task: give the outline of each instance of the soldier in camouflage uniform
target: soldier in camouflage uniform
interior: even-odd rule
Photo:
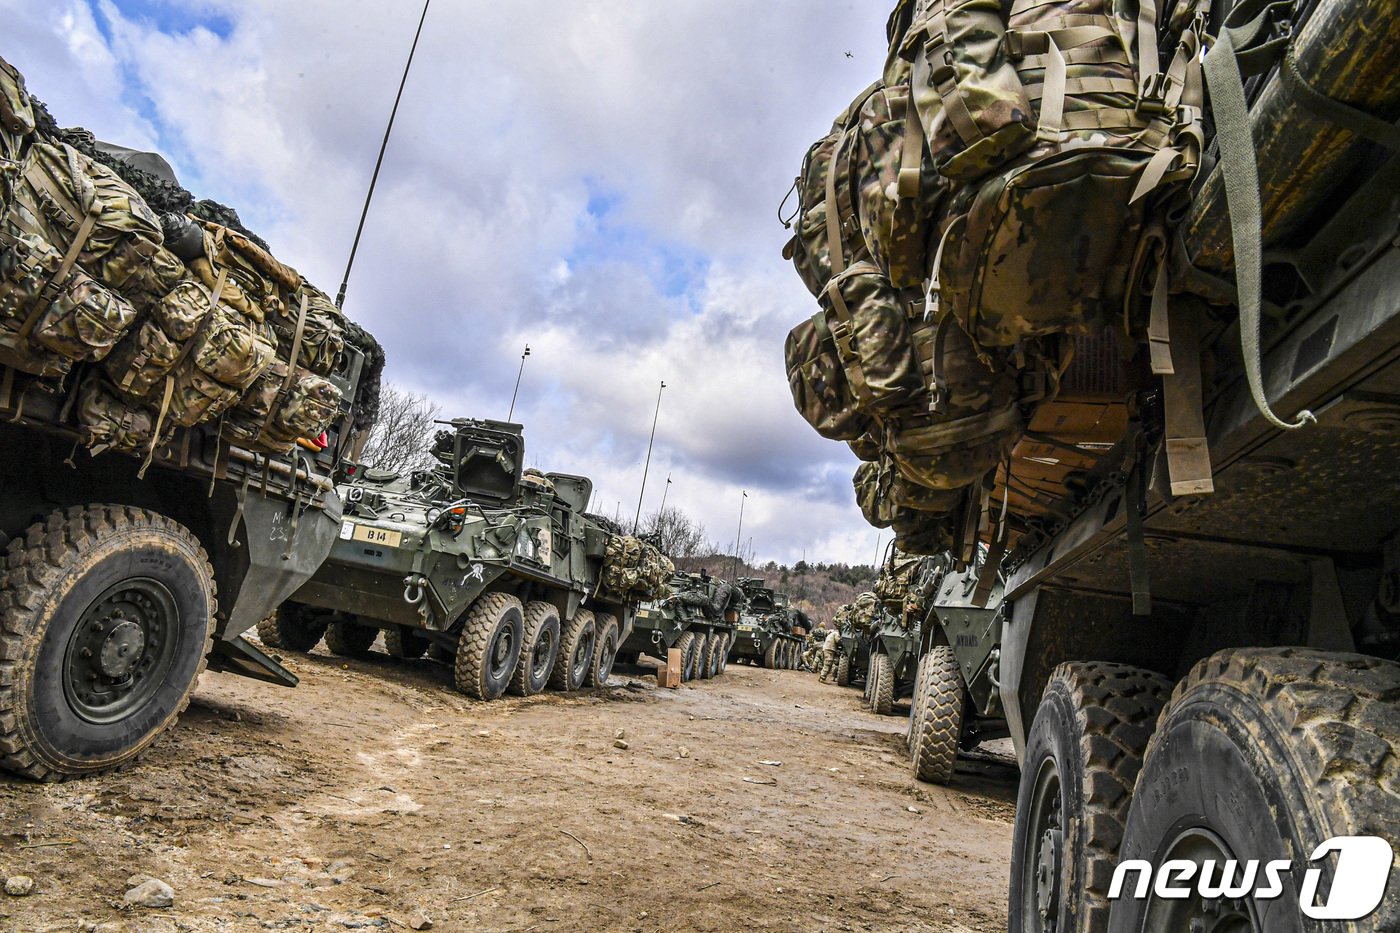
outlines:
[[[800,660],[800,668],[804,670],[820,671],[819,659],[822,644],[828,632],[827,624],[823,623],[819,628],[815,629],[808,634],[805,649]]]
[[[839,628],[833,628],[826,636],[821,647],[822,661],[819,678],[822,683],[826,683],[830,679],[835,677],[837,665],[837,659],[841,644],[841,636]],[[843,606],[841,612],[848,610],[850,606]]]

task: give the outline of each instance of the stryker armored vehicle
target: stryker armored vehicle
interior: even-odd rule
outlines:
[[[436,436],[435,467],[403,475],[355,467],[340,488],[346,515],[326,564],[258,629],[265,643],[305,652],[323,639],[333,655],[365,657],[382,629],[389,654],[404,659],[419,658],[432,647],[439,658],[451,661],[455,686],[471,697],[491,701],[507,691],[529,697],[548,686],[567,691],[606,684],[620,645],[629,637],[638,601],[664,594],[672,567],[652,546],[622,534],[610,522],[584,514],[592,494],[592,482],[585,477],[525,470],[522,426],[498,421],[457,419]]]
[[[0,59],[0,546],[7,546],[0,582],[0,768],[32,778],[53,781],[127,766],[176,722],[205,666],[294,687],[297,678],[240,636],[317,570],[341,526],[341,506],[330,477],[369,419],[377,388],[378,346],[311,285],[237,229],[234,212],[210,202],[195,203],[159,156],[97,144],[83,131],[58,129],[12,67]],[[135,161],[165,173],[158,183],[166,205],[147,204]]]
[[[946,571],[947,563],[943,556],[927,558],[932,572],[923,579],[931,584],[919,630],[922,634],[915,649],[920,655],[910,712],[908,743],[915,777],[934,783],[946,783],[952,776],[959,750],[970,751],[983,741],[1008,735],[999,689],[1000,643],[1004,608],[999,584],[984,607],[974,598],[981,567]]]
[[[978,14],[970,4],[900,3],[891,24],[893,65],[915,61],[908,97],[927,116],[938,106],[974,108],[938,114],[925,140],[958,159],[969,180],[936,187],[953,234],[919,271],[948,321],[957,317],[985,346],[1037,319],[1060,346],[1075,345],[1049,393],[1025,392],[973,483],[936,485],[932,471],[968,463],[969,447],[923,449],[926,481],[900,493],[923,506],[952,487],[964,497],[920,525],[902,513],[895,531],[978,572],[969,601],[991,611],[1000,585],[1004,608],[995,683],[1021,766],[1010,875],[1009,933],[1386,931],[1400,929],[1400,782],[1400,187],[1400,20],[1394,0],[1310,0],[1285,4],[1145,2],[1124,5],[1020,3]],[[981,105],[1008,88],[1035,105],[1000,109],[1025,123],[1014,128]],[[1108,177],[1074,170],[1119,157],[1121,196],[1107,190]],[[997,134],[1015,128],[1025,145],[979,163]],[[899,245],[916,242],[918,207],[893,221]],[[917,187],[919,170],[906,162],[889,189],[870,184],[869,192]],[[943,405],[947,369],[943,365],[923,389]],[[864,448],[883,461],[906,452],[881,446],[879,432]],[[1236,889],[1211,871],[1248,866]],[[1131,131],[1070,130],[1114,120]],[[1076,296],[1098,302],[1081,315]]]
[[[800,659],[807,622],[805,614],[791,607],[787,595],[776,592],[759,578],[742,578],[737,582],[744,598],[730,652],[730,659],[773,669],[794,669]]]
[[[698,573],[677,572],[670,579],[672,595],[641,607],[635,612],[633,627],[618,653],[618,661],[634,665],[642,653],[666,661],[670,647],[680,648],[682,654],[682,681],[717,677],[726,667],[738,617],[737,607],[743,596],[734,584],[711,577],[704,571]]]

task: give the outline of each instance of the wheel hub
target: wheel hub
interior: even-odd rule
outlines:
[[[1062,835],[1058,827],[1047,827],[1041,837],[1036,870],[1036,892],[1037,910],[1044,925],[1050,929],[1059,899],[1058,891],[1062,846]]]
[[[102,724],[118,721],[140,707],[159,689],[173,661],[178,640],[179,610],[171,593],[161,582],[148,578],[129,578],[108,588],[84,610],[73,629],[65,655],[63,686],[65,698],[73,712],[87,721]]]
[[[509,664],[513,648],[513,636],[511,630],[507,627],[498,635],[492,648],[491,663],[493,674],[497,677],[503,676]]]
[[[113,680],[125,680],[143,657],[146,635],[140,625],[131,621],[120,621],[109,630],[98,654],[98,665],[103,675]]]

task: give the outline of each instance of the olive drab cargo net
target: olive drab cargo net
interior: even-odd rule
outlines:
[[[675,570],[672,561],[657,548],[635,536],[612,534],[607,540],[600,582],[601,590],[620,601],[662,600],[670,596],[672,591],[670,582]]]
[[[223,440],[266,454],[286,454],[298,444],[313,446],[342,408],[341,392],[330,379],[346,347],[346,321],[328,297],[270,254],[253,236],[189,213],[156,214],[118,172],[58,138],[36,132],[35,110],[18,72],[0,59],[0,364],[36,376],[61,378],[73,393],[72,417],[93,452],[112,450],[148,456],[178,428],[209,424]]]
[[[1204,0],[1182,0],[1161,11],[1152,0],[900,0],[888,22],[889,53],[880,81],[861,92],[806,155],[794,185],[796,211],[783,221],[795,230],[784,252],[821,308],[791,331],[785,348],[789,383],[798,412],[823,436],[848,442],[862,462],[854,479],[857,502],[872,525],[894,528],[898,547],[907,554],[938,553],[984,519],[986,485],[1011,455],[1037,411],[1056,396],[1076,338],[1116,327],[1142,342],[1164,330],[1168,286],[1163,231],[1170,204],[1180,205],[1200,163]]]

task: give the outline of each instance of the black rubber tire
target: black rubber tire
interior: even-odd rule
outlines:
[[[1400,756],[1400,665],[1369,657],[1301,649],[1246,649],[1223,651],[1197,664],[1176,688],[1150,742],[1129,812],[1120,859],[1197,861],[1234,859],[1291,860],[1293,868],[1282,876],[1285,891],[1277,899],[1204,904],[1195,893],[1188,899],[1121,898],[1112,905],[1110,931],[1204,928],[1207,921],[1220,923],[1221,914],[1240,929],[1284,933],[1320,930],[1371,933],[1400,929],[1399,881],[1392,871],[1390,897],[1382,897],[1378,910],[1364,920],[1322,922],[1303,916],[1298,906],[1306,870],[1321,867],[1320,892],[1332,891],[1336,857],[1305,861],[1320,843],[1337,836],[1379,836],[1400,853],[1400,784],[1395,781],[1395,762]]]
[[[917,670],[910,707],[909,718],[906,731],[906,748],[912,759],[919,727],[920,718],[924,707],[925,683],[930,673],[931,666],[927,661],[927,654],[925,659],[920,663]]]
[[[519,663],[524,627],[524,609],[518,597],[503,593],[486,593],[479,597],[464,613],[454,666],[454,683],[459,690],[474,699],[495,700],[505,692]]]
[[[878,715],[885,716],[890,715],[893,709],[895,688],[895,675],[888,655],[881,652],[872,655],[871,667],[875,677],[875,687],[872,697],[871,710]]]
[[[921,661],[917,687],[921,691],[914,701],[915,717],[911,756],[913,773],[918,780],[943,785],[952,778],[957,760],[962,729],[966,691],[959,666],[951,647],[935,645]]]
[[[352,659],[363,659],[368,657],[372,647],[379,634],[379,629],[356,622],[342,614],[337,613],[327,627],[324,638],[327,648],[332,655]]]
[[[327,614],[297,603],[285,602],[273,614],[257,623],[256,630],[260,641],[267,647],[305,653],[311,651],[324,637],[327,627]]]
[[[774,639],[764,653],[762,661],[762,666],[767,669],[775,669],[777,662],[777,655],[779,648],[779,641]]]
[[[850,660],[845,654],[841,654],[837,659],[836,674],[836,685],[843,687],[849,687],[851,679]]]
[[[600,612],[595,614],[595,627],[597,634],[587,679],[588,686],[595,689],[605,687],[610,676],[616,659],[620,636],[620,626],[616,617],[608,613]]]
[[[413,629],[403,626],[392,626],[383,630],[385,646],[389,656],[403,660],[415,660],[421,658],[427,651],[431,643],[428,639]]]
[[[550,687],[561,692],[571,692],[580,689],[586,680],[593,653],[595,637],[595,620],[592,611],[580,609],[569,622],[564,624],[560,641],[560,647],[549,682]]]
[[[711,649],[710,654],[709,678],[718,677],[721,672],[726,646],[725,634],[721,632],[713,632],[710,636]]]
[[[0,571],[0,768],[32,779],[49,781],[108,772],[131,764],[165,732],[185,709],[208,654],[217,605],[214,575],[206,554],[195,537],[182,525],[148,510],[112,505],[97,505],[56,511],[9,542]],[[135,670],[143,665],[157,687],[138,685],[116,703],[128,702],[135,708],[105,723],[98,705],[81,710],[76,687],[72,698],[68,688],[83,660],[71,650],[83,631],[101,634],[100,627],[118,618],[103,644],[102,658],[118,629],[134,623],[147,635],[153,630],[138,613],[130,620],[116,610],[99,620],[89,616],[110,601],[125,597],[127,583],[148,587],[156,583],[175,627],[173,645],[156,656],[147,650],[156,646],[143,639],[133,665],[122,648],[119,662],[130,669],[122,678],[106,678],[114,688],[139,679]]]
[[[1026,740],[1013,837],[1008,928],[1011,933],[1104,933],[1108,919],[1107,895],[1136,778],[1158,715],[1170,692],[1171,683],[1159,674],[1120,664],[1101,662],[1073,662],[1059,665],[1052,673]]]
[[[729,660],[729,652],[732,645],[732,637],[731,633],[721,632],[717,634],[719,641],[718,648],[716,652],[716,663],[714,676],[718,677],[724,673],[727,668]]]
[[[531,601],[525,606],[520,658],[508,688],[510,693],[517,696],[533,696],[543,691],[548,684],[560,650],[561,632],[558,610],[553,604],[541,601]]]
[[[692,632],[685,632],[678,641],[676,646],[682,650],[682,683],[688,682],[694,679],[697,659],[700,647],[700,641],[699,636]]]
[[[715,646],[713,634],[697,635],[697,645],[696,678],[702,680],[708,680],[712,675],[711,664],[712,656]]]

